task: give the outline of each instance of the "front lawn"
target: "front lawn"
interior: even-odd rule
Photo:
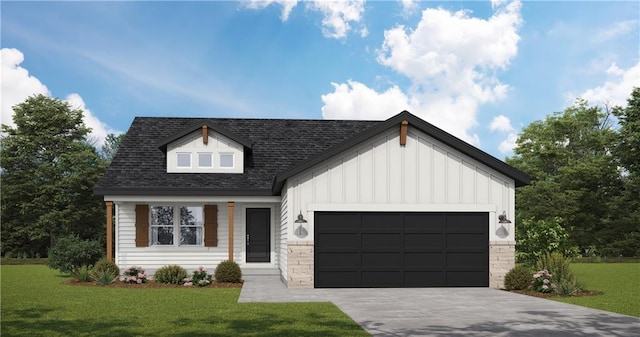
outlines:
[[[351,319],[331,303],[290,303],[274,304],[252,303],[236,303],[241,289],[235,288],[149,288],[145,289],[72,286],[61,284],[68,278],[42,265],[2,265],[1,270],[1,322],[0,335],[5,336],[236,336],[365,336],[369,335]]]
[[[588,290],[602,291],[602,295],[594,296],[559,298],[549,298],[554,300],[633,316],[640,317],[640,273],[640,263],[574,263],[571,266],[579,283],[580,283]]]

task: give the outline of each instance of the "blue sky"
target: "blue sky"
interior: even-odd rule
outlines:
[[[97,143],[109,132],[125,132],[135,116],[149,116],[334,119],[385,119],[405,109],[501,159],[509,155],[518,132],[531,122],[568,107],[578,95],[596,104],[625,104],[634,85],[640,87],[640,1],[605,2],[491,1],[484,2],[432,1],[331,1],[303,2],[274,1],[217,2],[211,1],[187,2],[1,2],[2,94],[2,124],[11,123],[12,106],[34,93],[42,93],[68,100],[73,106],[85,110],[86,123],[93,128]]]

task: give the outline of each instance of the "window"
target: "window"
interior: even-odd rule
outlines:
[[[209,168],[213,167],[213,162],[212,153],[198,153],[198,167],[203,168]]]
[[[151,219],[152,245],[173,245],[174,242],[173,237],[174,230],[173,221],[174,214],[173,207],[159,206],[151,207]]]
[[[230,153],[221,153],[220,156],[220,167],[223,168],[233,168],[234,166],[234,154]]]
[[[185,246],[193,245],[197,246],[203,244],[203,235],[204,213],[202,206],[154,206],[150,208],[151,218],[151,244],[161,246],[172,246],[176,245]],[[179,209],[179,213],[174,212],[174,209]],[[178,238],[174,239],[177,232]]]
[[[201,245],[203,240],[203,207],[180,207],[180,245]]]
[[[182,168],[191,168],[191,153],[177,153],[177,167]]]

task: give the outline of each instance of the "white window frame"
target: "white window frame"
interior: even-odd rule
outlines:
[[[220,169],[234,169],[235,167],[235,153],[231,152],[220,152],[219,155],[219,165]],[[222,157],[225,156],[230,156],[231,158],[231,166],[222,166],[223,162]]]
[[[192,168],[193,164],[192,166],[192,153],[190,152],[177,152],[176,155],[176,167],[180,169],[185,169]],[[180,163],[180,156],[182,155],[188,155],[189,161],[189,165],[187,166],[181,166]]]
[[[214,167],[214,163],[213,154],[212,152],[198,152],[198,168],[212,168]],[[208,155],[210,160],[210,164],[209,166],[205,166],[201,164],[201,156],[203,155]]]
[[[169,227],[167,226],[163,226],[153,225],[153,214],[150,210],[149,216],[150,232],[149,230],[150,240],[150,246],[163,247],[204,247],[204,204],[155,204],[150,206],[150,208],[157,207],[171,207],[173,212],[172,221],[173,237],[172,244],[156,244],[154,239],[153,228],[164,227]],[[197,225],[182,226],[180,212],[182,207],[192,208],[199,207],[202,213],[200,217],[202,221]],[[195,244],[181,244],[181,227],[196,227],[201,228],[199,238],[199,243]]]

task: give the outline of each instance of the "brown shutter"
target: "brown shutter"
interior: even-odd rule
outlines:
[[[204,205],[204,246],[209,247],[217,247],[218,239],[218,222],[217,224],[218,212],[217,205]]]
[[[136,205],[135,209],[136,213],[136,218],[135,222],[136,234],[135,243],[136,241],[136,247],[145,247],[149,246],[149,205]]]

